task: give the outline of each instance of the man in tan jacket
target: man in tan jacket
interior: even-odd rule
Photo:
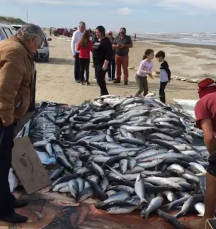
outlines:
[[[41,28],[33,24],[29,24],[24,26],[18,31],[16,36],[13,36],[0,42],[0,220],[6,221],[12,223],[22,223],[28,220],[28,218],[15,213],[14,208],[26,206],[27,202],[16,200],[14,196],[10,192],[8,178],[9,170],[11,166],[14,132],[15,122],[23,116],[27,112],[30,101],[30,88],[33,63],[33,55],[41,45],[44,39],[44,34]]]

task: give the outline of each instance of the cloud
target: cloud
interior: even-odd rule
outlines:
[[[121,3],[132,4],[141,4],[142,2],[142,0],[132,0],[134,1],[128,0],[11,0],[15,2],[34,4],[40,4],[57,5],[68,5],[85,6],[97,6],[109,4],[114,4],[118,3],[123,4]],[[1,3],[2,0],[0,0]]]
[[[128,15],[134,12],[135,11],[129,8],[126,7],[118,9],[118,13],[124,15]]]
[[[195,10],[200,12],[209,11],[215,11],[216,9],[216,1],[214,0],[157,0],[156,3],[156,5],[168,8],[170,8],[188,11],[195,11]]]
[[[138,6],[142,7],[141,6],[147,3],[149,7],[150,6],[154,6],[173,10],[179,10],[185,12],[195,12],[204,13],[208,12],[213,13],[216,9],[216,0],[9,0],[9,1],[32,4],[39,4],[60,5],[85,6],[100,6],[117,5],[117,7],[120,5],[128,5],[128,6],[132,5],[137,7]],[[131,13],[131,9],[126,7],[119,9],[119,13],[124,12],[121,14],[127,14]],[[1,3],[4,0],[0,0]]]
[[[63,5],[80,6],[99,6],[103,4],[103,2],[98,0],[77,0],[79,1],[73,0],[13,0],[14,2],[25,3],[34,4],[38,4],[55,5]]]

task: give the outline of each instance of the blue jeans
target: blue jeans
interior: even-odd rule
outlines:
[[[108,70],[108,78],[112,80],[115,79],[115,60],[113,57],[112,61],[109,62],[107,72]]]

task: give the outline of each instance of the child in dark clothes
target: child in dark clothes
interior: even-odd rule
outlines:
[[[155,56],[161,64],[160,69],[160,84],[159,95],[161,102],[166,103],[165,90],[166,87],[168,82],[170,82],[171,78],[171,72],[169,68],[169,66],[166,60],[165,59],[165,52],[161,51],[159,51]]]

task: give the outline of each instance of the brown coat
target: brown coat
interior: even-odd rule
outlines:
[[[30,100],[30,86],[32,73],[33,61],[32,55],[27,49],[21,41],[16,37],[11,37],[8,39],[6,39],[0,42],[0,120],[3,124],[3,125],[7,126],[13,123],[14,119],[20,119],[27,111],[29,106]],[[22,102],[20,106],[16,109],[16,105],[20,100],[20,98]]]

